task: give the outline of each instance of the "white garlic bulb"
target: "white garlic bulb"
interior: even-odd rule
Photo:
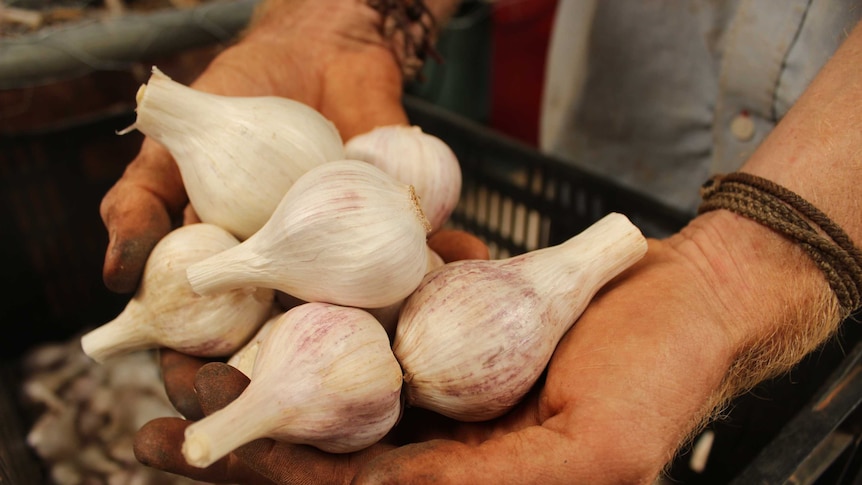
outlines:
[[[400,416],[401,369],[390,349],[388,337],[377,321],[364,310],[321,303],[307,303],[289,310],[275,322],[260,346],[249,385],[233,402],[186,428],[182,451],[188,463],[194,466],[205,467],[242,445],[258,438],[267,437],[286,442],[311,445],[328,452],[341,453],[360,450],[378,441],[394,426]]]
[[[220,227],[204,222],[176,228],[156,244],[147,260],[140,285],[136,293],[119,315],[111,321],[85,334],[80,341],[85,353],[97,362],[103,362],[111,357],[138,350],[159,347],[167,347],[192,355],[207,357],[230,355],[246,343],[269,316],[274,302],[274,293],[272,289],[258,288],[216,292],[204,297],[193,292],[186,277],[187,266],[240,244],[236,238]]]
[[[192,289],[201,294],[243,287],[264,287],[276,289],[308,302],[326,302],[362,308],[380,308],[394,303],[410,294],[418,285],[426,271],[428,259],[426,237],[428,226],[412,187],[397,181],[373,165],[354,160],[328,162],[311,170],[294,183],[270,218],[259,231],[237,246],[189,266],[187,273]]]
[[[431,410],[462,421],[482,421],[502,415],[521,400],[543,371],[559,341],[583,311],[596,292],[608,281],[640,259],[646,252],[647,242],[638,229],[623,215],[614,213],[606,216],[576,236],[561,244],[500,260],[465,260],[447,264],[428,274],[420,286],[403,304],[392,348],[403,368],[406,404]]]
[[[423,132],[419,126],[397,125],[385,125],[353,137],[345,143],[345,158],[363,160],[380,168],[402,182],[413,185],[419,197],[422,208],[432,227],[432,232],[436,231],[446,223],[459,200],[462,183],[462,175],[459,162],[455,154],[445,142],[436,136]]]
[[[177,163],[191,204],[201,221],[222,226],[243,241],[264,224],[287,190],[297,178],[311,168],[326,162],[344,158],[342,140],[333,123],[309,106],[290,99],[272,96],[246,97],[221,96],[200,91],[174,81],[154,67],[149,82],[141,87],[138,94],[135,124],[120,133],[136,129],[166,147]]]

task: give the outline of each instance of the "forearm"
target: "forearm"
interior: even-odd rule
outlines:
[[[784,371],[821,344],[835,331],[841,319],[838,302],[824,275],[801,247],[764,226],[726,211],[716,211],[699,217],[685,235],[690,237],[683,245],[689,251],[704,251],[709,262],[707,272],[728,313],[736,316],[725,323],[737,346],[735,364],[725,380],[724,398],[745,390],[763,379]],[[857,27],[775,129],[740,170],[777,183],[793,191],[822,211],[844,230],[858,246],[862,243],[862,219],[858,214],[859,198],[855,194],[862,170],[862,28]]]

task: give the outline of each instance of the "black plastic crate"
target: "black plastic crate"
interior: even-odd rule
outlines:
[[[468,230],[484,239],[491,247],[494,257],[512,255],[560,243],[577,234],[609,212],[619,212],[625,215],[648,237],[664,237],[680,229],[692,216],[631,191],[612,181],[592,175],[558,159],[542,154],[532,147],[468,119],[415,97],[406,97],[405,102],[411,122],[446,141],[458,157],[462,167],[463,181],[462,197],[451,218],[450,225]]]

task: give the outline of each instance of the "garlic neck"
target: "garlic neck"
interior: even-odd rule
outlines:
[[[647,249],[646,240],[637,227],[621,214],[612,213],[601,219],[577,235],[561,244],[510,258],[511,264],[524,265],[523,273],[538,293],[555,304],[549,305],[559,317],[558,321],[573,322],[601,287],[643,257]]]
[[[522,258],[531,269],[525,273],[533,279],[534,285],[549,294],[566,294],[571,287],[585,288],[600,287],[643,257],[646,253],[647,243],[640,230],[621,214],[612,213],[604,217],[575,236],[558,245],[531,252],[511,259]]]
[[[185,440],[182,446],[182,452],[189,464],[202,468],[210,465],[239,447],[256,439],[265,437],[271,429],[271,420],[266,417],[271,407],[272,399],[257,399],[252,384],[235,400],[223,408],[207,416],[207,418],[190,425],[185,432]],[[285,410],[280,410],[278,414],[286,414]],[[255,412],[247,412],[251,408]]]
[[[194,292],[203,295],[245,287],[272,287],[272,283],[264,270],[270,261],[266,258],[248,250],[248,245],[238,245],[191,265],[187,269],[188,280]]]
[[[113,357],[125,354],[133,351],[142,350],[153,346],[153,340],[148,326],[140,323],[152,317],[148,311],[134,300],[131,300],[124,310],[113,320],[87,333],[81,339],[81,343],[84,353],[100,364]]]
[[[178,135],[186,136],[190,133],[197,132],[206,133],[207,126],[206,120],[211,122],[214,115],[218,115],[219,111],[212,108],[219,102],[217,97],[171,81],[169,77],[155,69],[149,82],[140,88],[137,95],[138,105],[136,112],[135,128],[164,145],[173,153],[178,153],[185,149],[185,144],[176,142]],[[190,120],[201,120],[206,122],[194,122]]]

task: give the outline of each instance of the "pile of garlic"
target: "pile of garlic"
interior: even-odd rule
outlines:
[[[156,417],[177,415],[165,393],[156,360],[151,352],[130,353],[113,359],[102,365],[96,364],[82,352],[78,337],[65,342],[45,343],[33,349],[22,359],[24,372],[22,390],[24,403],[37,417],[26,438],[27,443],[43,461],[51,482],[57,485],[101,484],[114,485],[193,485],[199,482],[144,466],[135,459],[132,448],[133,436],[143,424]]]
[[[383,126],[343,143],[332,123],[310,107],[274,97],[236,98],[206,94],[177,83],[155,69],[149,83],[139,90],[136,129],[166,146],[178,164],[192,205],[202,222],[175,230],[155,247],[140,286],[125,315],[81,338],[86,352],[99,362],[135,350],[165,346],[198,356],[222,356],[249,376],[252,383],[235,401],[187,428],[182,452],[189,463],[203,468],[253,439],[267,437],[338,453],[360,450],[380,440],[398,422],[405,403],[465,421],[492,420],[518,404],[546,366],[555,347],[600,287],[645,255],[647,241],[623,214],[610,214],[563,244],[502,260],[444,262],[428,248],[427,237],[445,225],[459,199],[462,175],[457,158],[444,142],[414,126]],[[201,246],[207,239],[219,239],[218,245]]]

